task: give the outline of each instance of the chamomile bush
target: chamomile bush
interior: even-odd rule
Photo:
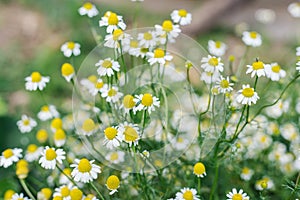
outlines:
[[[163,20],[152,27],[128,29],[125,18],[114,11],[100,11],[98,6],[86,1],[76,12],[90,22],[92,32],[97,45],[86,57],[79,67],[74,64],[86,42],[69,40],[62,44],[57,53],[64,55],[65,61],[56,67],[67,84],[72,85],[72,103],[72,109],[66,109],[61,105],[54,105],[46,89],[54,81],[51,75],[39,70],[25,76],[25,90],[29,93],[39,93],[39,100],[43,105],[37,113],[23,113],[16,125],[21,133],[31,138],[26,146],[12,146],[2,151],[0,158],[0,167],[7,171],[14,171],[11,181],[20,186],[3,191],[4,200],[51,199],[59,200],[92,199],[174,199],[178,200],[217,199],[239,200],[260,199],[294,199],[300,196],[299,118],[300,104],[297,88],[300,68],[300,47],[294,50],[292,65],[261,57],[251,57],[250,53],[264,45],[264,37],[256,30],[244,31],[240,39],[245,47],[245,51],[242,57],[236,60],[235,55],[228,56],[226,52],[231,45],[218,40],[207,40],[207,47],[203,48],[193,39],[181,33],[181,28],[192,23],[192,15],[184,9],[174,10],[168,19]],[[293,17],[299,18],[300,8],[299,3],[292,3],[287,9]],[[96,20],[99,26],[94,26]]]

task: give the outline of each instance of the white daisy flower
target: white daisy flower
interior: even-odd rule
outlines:
[[[81,51],[80,50],[80,45],[79,43],[75,43],[75,42],[70,41],[65,43],[61,46],[61,51],[62,51],[65,57],[71,57],[72,53],[75,57],[76,56],[80,55]]]
[[[181,10],[174,10],[171,14],[171,18],[175,24],[176,23],[177,23],[181,25],[186,25],[191,24],[192,16],[192,15],[185,10],[183,9],[179,9]]]
[[[120,181],[118,177],[114,175],[112,175],[108,177],[106,181],[106,184],[105,184],[108,190],[109,189],[111,192],[108,194],[112,195],[119,190],[117,190],[120,186]]]
[[[110,34],[105,36],[105,41],[104,46],[107,47],[117,49],[119,53],[120,51],[121,45],[122,43],[122,46],[130,41],[130,35],[126,33],[124,33],[121,29],[117,29],[113,31],[114,32]]]
[[[37,115],[38,117],[41,121],[45,121],[50,119],[59,117],[59,114],[54,105],[45,105],[44,107],[43,105],[40,111]]]
[[[175,138],[170,138],[171,144],[174,149],[179,151],[182,150],[186,149],[190,144],[190,142],[187,138],[182,136],[183,135],[180,135]]]
[[[61,72],[62,76],[66,79],[67,82],[70,82],[71,80],[75,75],[75,71],[73,66],[69,63],[64,63],[61,68]]]
[[[121,16],[119,16],[115,13],[109,11],[107,12],[106,12],[104,16],[103,16],[99,22],[99,26],[101,27],[103,26],[107,26],[106,32],[108,33],[112,33],[114,30],[119,29],[125,30],[126,29],[126,25],[123,21],[123,17]]]
[[[99,60],[95,65],[97,67],[98,67],[97,71],[100,77],[101,76],[106,76],[110,77],[114,75],[115,72],[119,72],[120,70],[120,64],[116,61],[115,61],[110,58],[107,58],[103,60]]]
[[[115,103],[119,101],[119,100],[123,95],[123,93],[119,92],[117,87],[116,86],[112,86],[110,89],[106,83],[103,88],[101,96],[106,99],[107,102],[110,102]]]
[[[149,51],[149,48],[147,48],[141,47],[139,50],[139,51],[136,56],[138,57],[145,58],[145,57]]]
[[[228,46],[224,43],[220,41],[216,41],[210,40],[208,42],[208,50],[210,54],[216,56],[220,57],[224,55],[226,51],[227,47]]]
[[[259,190],[260,191],[265,190],[263,189],[267,189],[269,190],[274,188],[274,182],[268,177],[263,177],[263,178],[257,181],[256,181],[255,185],[255,189]],[[266,188],[261,187],[263,186],[266,186]]]
[[[138,140],[140,139],[140,135],[138,126],[135,124],[130,123],[126,122],[123,122],[125,123],[119,125],[118,131],[119,131],[123,141],[129,144],[130,148],[133,144],[134,146],[138,145]]]
[[[27,197],[25,197],[23,193],[17,194],[19,193],[15,193],[12,197],[11,200],[32,200]]]
[[[300,62],[299,60],[296,64],[296,71],[297,69],[300,73]]]
[[[279,81],[280,78],[284,78],[286,75],[285,69],[284,71],[277,63],[270,63],[272,64],[265,65],[265,68],[266,76],[269,78],[273,81]]]
[[[99,11],[97,10],[96,6],[89,2],[87,2],[83,4],[83,6],[78,9],[78,11],[81,16],[86,15],[90,18],[91,18],[98,15]]]
[[[261,46],[262,42],[262,40],[261,35],[256,32],[252,31],[252,32],[245,31],[244,33],[243,31],[243,34],[242,38],[243,42],[248,46],[256,47]]]
[[[129,55],[135,56],[137,57],[139,53],[141,48],[140,48],[138,40],[131,38],[132,39],[127,39],[122,41],[123,51],[124,52],[128,52]]]
[[[255,104],[259,98],[258,94],[255,92],[254,88],[251,88],[249,84],[245,84],[247,85],[243,85],[241,90],[238,91],[237,102],[242,104],[251,106],[252,103]]]
[[[47,84],[50,80],[50,77],[46,77],[42,76],[39,72],[33,72],[30,76],[26,77],[25,80],[26,81],[25,86],[26,90],[32,91],[36,91],[38,88],[41,92],[46,86],[46,82]]]
[[[66,157],[65,158],[65,153],[63,149],[59,149],[51,148],[48,146],[47,145],[41,154],[42,156],[39,160],[39,165],[40,163],[42,167],[46,169],[55,169],[57,162],[61,164],[62,164],[62,162]]]
[[[128,95],[124,96],[122,103],[122,106],[121,104],[120,109],[124,109],[124,111],[127,115],[129,112],[129,111],[133,109],[136,104],[134,100],[134,97],[131,95]]]
[[[158,63],[162,65],[164,65],[167,61],[171,61],[173,58],[168,52],[164,53],[166,52],[162,49],[160,48],[158,48],[153,51],[155,52],[148,52],[147,55],[149,57],[148,61],[150,65],[154,65],[154,64]]]
[[[231,193],[230,191],[226,196],[227,196],[227,200],[237,200],[235,199],[244,200],[248,200],[250,199],[248,195],[246,194],[248,193],[244,193],[242,189],[239,190],[239,192],[237,192],[236,188],[233,188]]]
[[[176,198],[174,199],[179,200],[187,200],[185,199],[194,200],[200,200],[199,195],[198,197],[196,189],[192,188],[184,188],[180,190],[181,191],[176,193]]]
[[[115,152],[109,152],[105,157],[105,159],[114,164],[118,164],[122,162],[124,162],[125,158],[125,153],[122,151],[117,151]]]
[[[43,149],[42,147],[38,147],[38,146],[34,144],[29,144],[31,145],[28,145],[25,156],[25,158],[28,162],[32,162],[38,160],[38,159],[40,156]]]
[[[193,174],[194,174],[198,177],[204,178],[205,175],[206,177],[206,172],[205,165],[201,162],[199,162],[195,164],[194,167]]]
[[[0,157],[0,168],[2,165],[5,169],[6,168],[10,166],[15,162],[17,162],[21,157],[22,159],[22,149],[18,148],[13,148],[15,149],[7,149],[3,151]]]
[[[151,94],[147,93],[144,94],[136,95],[135,96],[134,101],[136,104],[136,105],[133,109],[134,113],[136,113],[138,111],[147,110],[150,115],[152,111],[155,111],[155,107],[159,107],[160,106],[160,102],[159,99]]]
[[[122,142],[122,135],[117,127],[111,126],[113,127],[107,127],[104,131],[105,138],[103,143],[108,149],[112,149],[117,147],[120,146],[120,142]]]
[[[72,184],[67,184],[69,185],[62,185],[60,186],[61,187],[55,188],[54,192],[53,197],[61,197],[62,199],[63,200],[70,200],[72,199],[70,195],[70,191],[71,191],[73,187]]]
[[[258,61],[258,60],[254,62],[253,61],[252,65],[247,65],[248,70],[247,68],[246,74],[252,73],[251,74],[251,78],[253,78],[255,76],[261,77],[262,76],[266,76],[265,67],[266,66],[262,61]]]
[[[201,75],[200,80],[203,80],[206,84],[210,84],[216,82],[218,80],[219,80],[220,75],[219,71],[214,71],[216,72],[202,72]]]
[[[70,165],[72,166],[70,167],[74,167],[74,168],[71,174],[75,181],[78,182],[88,183],[98,178],[98,174],[101,173],[101,167],[95,164],[93,164],[95,160],[92,160],[90,161],[85,158],[84,158],[80,160],[79,159],[75,159],[75,163]]]
[[[224,68],[223,67],[224,64],[221,62],[221,58],[220,57],[216,57],[214,56],[208,55],[208,57],[203,57],[201,61],[204,64],[201,64],[201,68],[203,68],[205,72],[210,72],[212,73],[216,71],[223,72]]]
[[[300,46],[296,48],[296,56],[300,56]]]
[[[55,131],[54,136],[54,143],[56,147],[61,147],[65,144],[66,140],[66,135],[64,131],[65,130],[59,129]]]
[[[140,152],[140,156],[144,159],[148,159],[150,156],[150,154],[148,150],[143,150],[141,154]]]
[[[30,132],[33,128],[37,126],[37,122],[32,118],[27,116],[28,115],[22,115],[21,120],[17,121],[17,125],[21,133],[25,133]]]
[[[295,2],[290,4],[289,4],[288,8],[288,12],[292,15],[292,17],[296,18],[300,18],[300,2]]]
[[[80,82],[80,84],[84,86],[92,96],[96,96],[99,92],[100,93],[104,85],[104,83],[102,79],[98,78],[94,75],[89,76],[87,79],[82,79]]]
[[[146,48],[152,48],[156,46],[157,45],[156,32],[152,31],[150,31],[143,33],[139,33],[137,38],[139,42],[138,44],[143,47]]]
[[[176,41],[174,39],[178,36],[181,31],[179,27],[179,25],[175,25],[169,20],[165,20],[162,25],[155,25],[155,27],[157,35],[163,37],[161,41],[161,44],[165,44],[167,40],[172,43]]]
[[[242,170],[241,174],[240,175],[241,179],[246,180],[244,181],[249,181],[252,177],[254,173],[255,172],[251,169],[247,167],[244,167]]]
[[[94,134],[98,130],[99,126],[95,123],[93,119],[89,118],[85,120],[84,120],[81,126],[81,128],[79,134],[85,135],[86,136],[90,136]]]
[[[222,93],[227,93],[232,91],[233,90],[232,86],[235,84],[231,83],[230,82],[229,77],[228,75],[225,79],[223,76],[220,76],[219,80],[216,82],[216,86],[219,92]]]

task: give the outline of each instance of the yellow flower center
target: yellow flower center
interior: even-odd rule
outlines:
[[[60,196],[56,196],[52,198],[54,199],[52,200],[62,200],[64,199]]]
[[[50,199],[52,192],[50,188],[44,188],[42,189],[41,190],[41,191],[46,199]]]
[[[115,41],[119,40],[122,35],[123,35],[123,31],[120,29],[116,29],[115,31],[114,29],[113,36],[113,40]]]
[[[82,129],[86,132],[88,132],[93,131],[96,127],[96,126],[93,120],[91,119],[87,119],[83,122]]]
[[[250,173],[250,169],[246,167],[245,166],[242,170],[242,174],[249,174]]]
[[[100,82],[98,81],[95,85],[96,90],[97,89],[101,89],[103,86],[104,84],[101,80]]]
[[[84,158],[82,159],[81,159],[78,165],[78,171],[82,173],[89,172],[91,171],[92,167],[92,166],[89,161],[90,160],[88,160]]]
[[[66,135],[64,131],[62,129],[58,129],[55,133],[54,136],[54,140],[65,140],[66,139]]]
[[[74,69],[72,65],[68,63],[64,63],[61,68],[61,72],[63,76],[69,76],[73,74],[74,73]]]
[[[71,199],[72,200],[81,200],[83,195],[82,191],[76,188],[74,189],[72,189],[70,193]]]
[[[254,96],[254,89],[252,88],[245,88],[245,90],[244,88],[242,92],[243,96],[244,96],[249,98],[253,96]]]
[[[41,111],[46,112],[50,111],[49,110],[49,106],[45,105],[46,106],[42,106]]]
[[[154,163],[154,165],[158,167],[162,167],[163,166],[163,162],[160,160],[155,160]]]
[[[131,95],[126,95],[123,99],[123,104],[125,108],[129,109],[134,107],[135,106],[134,97]]]
[[[232,200],[243,200],[243,198],[241,194],[234,194],[232,198]]]
[[[44,143],[48,138],[48,134],[46,130],[42,129],[38,131],[36,135],[37,140],[41,143]]]
[[[84,4],[83,7],[88,10],[91,10],[93,6],[94,5],[88,2]]]
[[[93,75],[90,75],[88,78],[89,81],[95,84],[97,81],[97,76]],[[105,61],[104,60],[104,62],[105,62]],[[104,66],[103,65],[103,67],[104,67]]]
[[[264,63],[260,61],[256,62],[253,62],[252,66],[254,70],[264,69]]]
[[[145,33],[144,34],[144,39],[147,40],[151,40],[153,38],[151,33],[147,32]]]
[[[110,160],[113,161],[117,160],[119,157],[118,153],[117,152],[113,152],[110,157]]]
[[[206,170],[204,164],[200,162],[199,162],[195,164],[194,167],[194,173],[197,175],[201,175],[206,172]]]
[[[51,148],[50,147],[47,151],[46,149],[46,155],[45,153],[46,160],[50,161],[54,160],[57,156],[56,152],[54,152],[56,151]]]
[[[149,107],[150,106],[153,104],[153,98],[151,94],[147,93],[143,95],[141,103],[145,106]]]
[[[250,32],[250,36],[252,39],[256,39],[257,37],[257,33],[255,32]]]
[[[7,190],[4,195],[4,200],[8,200],[12,198],[12,197],[15,193],[15,191],[11,190]]]
[[[109,176],[106,182],[106,184],[108,188],[108,189],[113,190],[117,189],[119,187],[120,181],[118,177],[114,175],[110,175],[112,176]]]
[[[64,174],[65,174],[69,176],[71,176],[71,169],[70,168],[66,168],[63,170]]]
[[[281,69],[282,68],[278,65],[274,65],[276,66],[272,66],[272,71],[276,73],[279,73]]]
[[[181,9],[178,11],[178,15],[181,17],[186,17],[187,15],[187,11],[183,9]]]
[[[117,14],[115,13],[113,13],[111,12],[108,18],[108,24],[111,25],[117,25],[119,21],[118,18]]]
[[[25,119],[24,121],[23,119],[23,124],[24,126],[28,126],[30,123],[31,122],[27,119]]]
[[[108,96],[111,97],[115,96],[117,93],[118,92],[114,89],[110,89],[108,92]]]
[[[165,20],[162,25],[163,30],[167,32],[169,32],[173,30],[173,25],[171,21],[169,20]]]
[[[130,43],[130,47],[134,48],[138,48],[138,41],[136,40],[131,40]]]
[[[157,49],[155,49],[154,52],[154,58],[162,58],[166,55],[165,54],[164,50],[163,50],[159,48]]]
[[[125,137],[125,140],[130,142],[134,142],[138,137],[138,135],[137,131],[133,128],[129,126],[126,126],[125,129],[124,133]]]
[[[183,198],[186,200],[193,200],[193,193],[189,190],[187,190],[187,191],[183,193]]]
[[[13,156],[14,154],[12,149],[6,149],[2,154],[4,157],[5,158],[7,159]]]
[[[31,75],[32,82],[40,82],[42,78],[41,74],[38,72],[33,72]]]
[[[218,48],[220,48],[222,43],[220,41],[216,41],[215,43],[215,47]]]
[[[220,82],[220,86],[223,88],[228,88],[229,86],[229,82],[225,79]]]
[[[38,148],[38,146],[34,144],[30,144],[29,146],[28,144],[27,151],[30,153],[34,153]]]
[[[208,64],[215,67],[216,66],[220,63],[219,62],[218,58],[216,58],[212,57],[214,58],[210,58],[208,62]]]
[[[265,135],[260,138],[260,139],[262,143],[265,143],[267,141],[267,137]]]
[[[69,188],[66,186],[62,187],[64,188],[61,188],[60,194],[61,192],[62,197],[66,197],[69,196],[70,192]]]
[[[110,140],[113,140],[116,136],[118,132],[117,129],[116,129],[112,127],[109,127],[105,129],[104,132],[105,136]]]
[[[18,161],[17,164],[17,168],[26,167],[28,167],[28,162],[26,160],[22,159]]]
[[[177,140],[178,143],[183,143],[184,142],[184,138],[180,137],[178,137]]]
[[[60,118],[56,118],[52,120],[51,123],[51,127],[57,129],[61,129],[62,127],[62,120]]]
[[[67,44],[67,48],[73,50],[75,47],[75,43],[73,42],[68,42]]]
[[[102,64],[103,67],[106,68],[112,68],[112,62],[109,60],[104,60]]]

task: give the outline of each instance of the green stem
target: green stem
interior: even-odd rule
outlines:
[[[198,177],[198,193],[200,196],[201,183],[201,179],[202,178]]]
[[[209,200],[213,200],[213,199],[217,185],[218,181],[219,168],[219,164],[217,160],[216,161],[216,166],[215,171],[214,180],[212,188],[210,195],[210,196]]]
[[[25,180],[23,179],[19,179],[20,182],[23,188],[27,194],[32,200],[36,200],[32,193],[30,191],[26,184]]]
[[[143,114],[143,118],[142,129],[141,137],[142,137],[144,132],[146,121],[147,114],[147,110],[148,109],[144,110]]]
[[[125,63],[123,52],[122,44],[120,42],[120,49],[121,53],[120,51],[121,57],[121,59],[124,70],[125,82],[125,86],[127,83],[127,67]]]
[[[245,64],[245,59],[247,55],[249,50],[249,46],[246,46],[246,49],[243,56],[242,57],[238,66],[237,72],[236,75],[238,77],[240,77],[240,74],[242,66]]]
[[[99,191],[93,183],[94,182],[90,182],[90,184],[95,191],[101,199],[101,200],[105,200],[101,193]]]
[[[79,187],[73,179],[62,170],[64,169],[60,168],[57,164],[56,166],[61,173],[69,179],[67,180],[70,180],[75,186]]]

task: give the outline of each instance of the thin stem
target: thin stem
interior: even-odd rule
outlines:
[[[210,195],[210,196],[209,200],[213,200],[213,199],[217,185],[218,181],[219,168],[219,164],[217,160],[216,163],[217,161],[216,165],[215,172],[214,180],[212,188]]]
[[[148,109],[144,110],[143,115],[143,119],[142,123],[143,121],[142,126],[142,131],[141,135],[142,137],[144,132],[146,121],[147,114],[147,110]]]
[[[124,70],[125,82],[125,86],[127,83],[127,67],[125,63],[123,52],[122,44],[120,42],[120,49],[121,59]]]
[[[201,183],[201,179],[202,178],[198,177],[198,193],[200,196]]]
[[[56,166],[61,173],[69,179],[67,180],[70,180],[74,185],[78,187],[78,186],[74,180],[68,175],[64,172],[62,168],[60,168],[57,164]]]
[[[25,180],[23,179],[19,179],[20,182],[23,188],[27,194],[32,200],[36,200],[32,193],[30,191],[27,185],[26,184]]]
[[[90,182],[90,184],[95,191],[101,199],[101,200],[105,200],[101,193],[99,191],[93,183],[94,182]]]

